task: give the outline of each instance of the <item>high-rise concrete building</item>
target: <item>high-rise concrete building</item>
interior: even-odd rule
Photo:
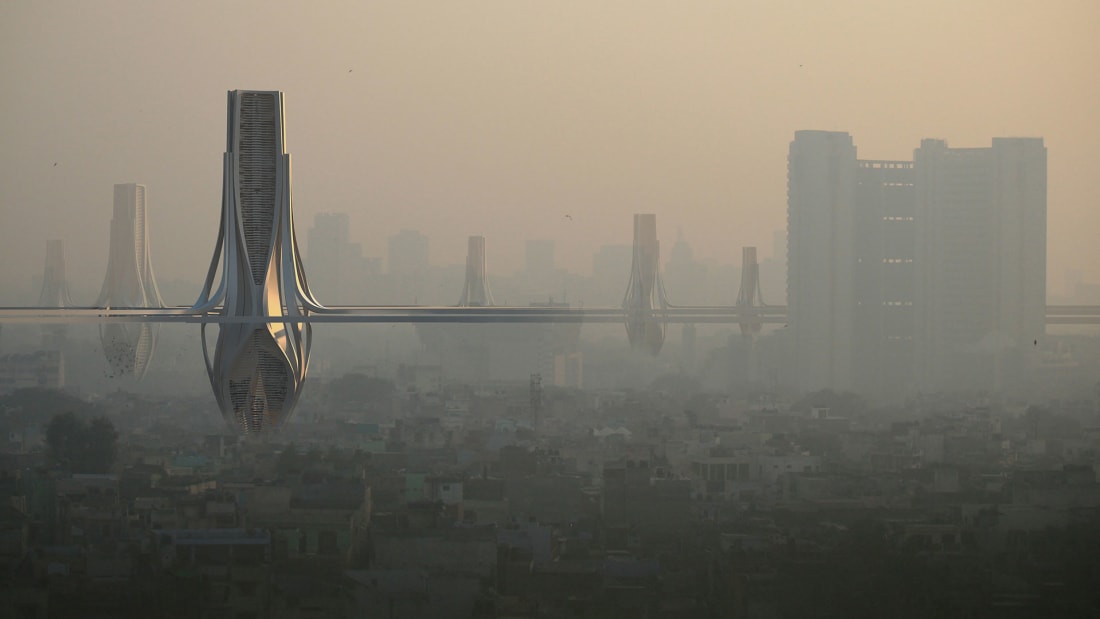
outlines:
[[[856,147],[847,133],[823,131],[798,131],[790,146],[788,164],[788,272],[787,293],[789,325],[793,342],[792,383],[798,390],[807,391],[825,388],[851,389],[853,385],[853,351],[855,328],[855,195],[857,166]]]
[[[553,240],[545,239],[529,239],[525,243],[524,277],[532,287],[545,290],[551,285],[555,274],[555,244]]]
[[[856,328],[854,332],[852,388],[860,393],[880,397],[896,396],[911,391],[913,386],[913,355],[914,199],[914,164],[906,161],[858,160],[854,201],[855,249],[855,272],[854,283]]]
[[[916,188],[915,358],[918,387],[923,390],[985,389],[999,391],[1026,388],[1026,369],[1044,334],[1046,294],[1046,150],[1042,138],[994,138],[990,148],[950,148],[943,140],[924,140],[915,152]]]
[[[342,285],[348,285],[347,272],[350,217],[344,213],[318,213],[314,219],[314,224],[307,233],[307,263],[310,267],[311,279],[311,289],[328,304],[347,303],[347,298],[339,298]]]
[[[403,303],[416,304],[428,302],[441,302],[432,295],[438,291],[430,285],[429,238],[418,231],[406,229],[388,237],[384,297],[388,303]]]
[[[669,253],[669,259],[664,266],[664,283],[670,298],[681,304],[696,304],[721,303],[719,299],[713,298],[711,294],[713,288],[708,280],[707,266],[694,258],[693,250],[680,229],[677,229],[677,238]]]
[[[311,289],[318,299],[328,305],[347,305],[365,302],[369,286],[377,275],[377,261],[364,257],[361,244],[349,241],[350,217],[345,213],[320,213],[315,216],[314,223],[307,235],[307,264],[309,268]]]
[[[1030,354],[1042,336],[1045,316],[1046,152],[1041,139],[996,138],[991,148],[951,149],[941,140],[924,140],[911,161],[860,160],[848,133],[800,130],[791,145],[788,186],[788,306],[793,354],[791,383],[800,390],[852,389],[873,397],[892,398],[921,391],[976,389],[1003,391],[1020,383]]]
[[[150,253],[146,186],[139,184],[115,184],[107,271],[96,305],[103,308],[136,307],[158,308],[164,306],[156,281]],[[156,329],[150,322],[137,323],[108,323],[100,326],[100,339],[113,377],[126,376],[144,377],[156,346]]]
[[[388,238],[387,272],[390,276],[423,278],[429,267],[429,239],[419,231],[406,229]]]
[[[604,305],[609,306],[621,303],[623,294],[626,288],[631,267],[633,254],[633,248],[630,244],[601,245],[592,257],[592,285],[585,300],[586,304],[596,306]]]

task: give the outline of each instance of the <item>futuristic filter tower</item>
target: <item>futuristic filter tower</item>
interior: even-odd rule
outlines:
[[[484,236],[469,236],[468,241],[468,251],[466,261],[466,271],[464,288],[458,303],[458,307],[489,307],[494,305],[493,297],[491,293],[486,275],[485,240]]]
[[[647,350],[654,355],[660,352],[665,338],[666,322],[658,312],[667,309],[668,305],[659,268],[659,245],[656,229],[656,216],[652,214],[634,214],[634,235],[632,264],[630,278],[622,306],[626,314],[626,326],[629,342],[633,348]]]
[[[223,163],[222,216],[214,256],[195,310],[215,312],[219,307],[222,317],[213,354],[209,352],[204,323],[202,341],[209,379],[227,423],[246,435],[278,429],[293,411],[307,371],[311,337],[310,323],[294,320],[321,308],[308,288],[295,237],[292,212],[290,155],[285,150],[283,93],[275,91],[237,91],[229,91],[227,145]],[[213,288],[220,267],[220,282]]]
[[[46,241],[46,254],[41,288],[38,303],[38,307],[66,308],[74,306],[65,274],[64,248],[63,241],[54,239]],[[54,324],[43,327],[43,348],[47,350],[59,350],[63,347],[67,333],[67,326],[63,324]]]
[[[106,276],[95,306],[106,308],[162,308],[164,304],[157,286],[150,256],[145,185],[129,183],[114,185],[114,208],[111,222],[109,254]],[[136,323],[108,323],[100,326],[100,338],[104,353],[111,367],[112,376],[133,376],[140,379],[146,372],[156,346],[156,330],[150,322]]]

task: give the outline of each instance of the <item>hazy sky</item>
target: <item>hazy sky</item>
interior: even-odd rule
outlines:
[[[384,256],[386,237],[408,227],[430,235],[434,263],[460,263],[470,234],[486,235],[490,272],[511,273],[521,265],[524,239],[556,238],[559,264],[587,273],[598,245],[630,242],[632,212],[655,212],[666,249],[680,227],[700,259],[736,263],[742,245],[760,245],[763,256],[771,252],[772,232],[786,227],[786,149],[798,128],[851,131],[862,158],[909,159],[922,137],[944,138],[953,146],[988,146],[992,136],[1043,136],[1049,151],[1049,290],[1060,292],[1067,267],[1081,268],[1087,280],[1100,281],[1100,36],[1100,2],[983,0],[747,2],[546,1],[454,2],[84,1],[3,0],[0,11],[0,286],[25,286],[42,268],[46,238],[64,238],[71,278],[87,278],[95,290],[104,277],[113,183],[138,182],[148,185],[154,264],[161,278],[201,279],[213,248],[220,202],[226,90],[242,88],[285,91],[288,147],[293,157],[296,222],[303,237],[316,212],[350,212],[353,236],[371,256]]]

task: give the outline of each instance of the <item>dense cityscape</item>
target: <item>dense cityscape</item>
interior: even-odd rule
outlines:
[[[1096,271],[1094,167],[1096,8],[1010,6],[988,0],[913,8],[837,0],[835,7],[621,3],[282,5],[254,2],[171,6],[112,0],[110,9],[51,1],[0,6],[0,78],[0,263],[0,618],[317,619],[335,617],[534,619],[599,618],[1083,618],[1100,616],[1100,271]]]
[[[385,272],[346,236],[348,214],[320,214],[308,232],[306,260],[318,298],[352,303],[368,291],[405,303],[432,302],[432,277],[460,292],[457,307],[494,306],[498,297],[568,307],[570,298],[605,307],[648,276],[661,308],[672,298],[724,308],[756,303],[785,279],[789,324],[657,325],[659,337],[634,342],[615,325],[547,324],[324,325],[339,339],[319,356],[295,413],[258,435],[239,425],[233,400],[223,422],[188,364],[196,343],[167,326],[7,325],[0,364],[4,580],[0,602],[21,616],[298,617],[482,617],[1089,616],[1094,613],[1099,489],[1095,471],[1100,437],[1100,343],[1086,325],[1046,334],[1044,227],[1045,151],[1040,140],[994,140],[994,148],[951,152],[941,141],[924,143],[914,162],[857,161],[850,136],[835,132],[798,132],[791,145],[788,230],[761,264],[746,250],[737,297],[729,274],[697,262],[682,235],[661,267],[638,280],[640,245],[657,248],[651,216],[636,216],[635,245],[609,246],[594,257],[593,278],[578,277],[555,267],[552,240],[529,241],[524,268],[492,283],[484,237],[471,237],[465,272],[431,267],[426,236],[407,230],[391,237]],[[151,307],[165,305],[151,267],[144,186],[116,185],[111,264],[97,305]],[[72,306],[60,241],[49,242],[39,305]],[[998,229],[983,242],[937,230],[923,219]],[[957,312],[942,322],[918,316]]]

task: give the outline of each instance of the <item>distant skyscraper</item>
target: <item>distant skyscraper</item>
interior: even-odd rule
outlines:
[[[363,303],[369,278],[373,274],[371,262],[363,257],[362,246],[349,240],[350,217],[345,213],[320,213],[315,216],[313,227],[308,231],[307,262],[309,266],[311,289],[317,298],[328,305]]]
[[[1024,388],[1025,369],[1045,331],[1046,275],[1046,149],[1041,138],[994,138],[990,148],[949,148],[943,140],[924,140],[915,152],[917,200],[916,223],[916,359],[919,387],[927,390]]]
[[[788,166],[788,272],[787,293],[789,325],[793,341],[793,383],[799,390],[807,391],[825,388],[851,389],[856,300],[855,293],[855,211],[856,149],[848,133],[820,131],[798,131],[790,147]]]
[[[429,241],[426,236],[415,230],[406,229],[388,238],[387,273],[392,276],[422,278],[427,271],[429,266]]]
[[[759,264],[760,278],[759,285],[762,295],[769,303],[777,305],[786,305],[787,245],[786,229],[773,232],[773,241],[770,255],[763,257]]]
[[[345,213],[318,213],[314,219],[314,224],[309,230],[307,236],[307,257],[311,275],[311,288],[319,298],[330,304],[334,304],[334,296],[342,283],[346,285],[346,270],[348,238],[349,216]]]
[[[545,288],[551,284],[555,271],[555,244],[553,240],[543,239],[532,239],[525,242],[525,271],[524,275],[529,285],[541,288]]]
[[[924,140],[914,161],[858,160],[850,135],[837,132],[799,131],[790,147],[788,203],[788,311],[794,351],[794,385],[801,390],[853,389],[872,396],[895,397],[918,390],[1005,389],[1022,377],[1027,354],[1043,334],[1045,307],[1045,234],[1046,154],[1041,139],[994,139],[992,148],[950,149],[940,140]]]
[[[111,221],[108,263],[104,282],[96,303],[97,307],[143,307],[158,308],[164,306],[156,281],[150,255],[146,198],[146,188],[143,184],[115,184],[113,216]],[[146,372],[155,349],[156,331],[151,323],[111,323],[100,326],[100,339],[113,376],[131,375],[141,378]]]
[[[682,230],[677,230],[677,241],[672,246],[665,268],[664,282],[671,299],[680,304],[699,304],[720,302],[711,296],[711,291],[707,279],[707,266],[694,259],[693,250],[683,235]]]
[[[914,164],[907,161],[860,160],[857,164],[854,208],[855,242],[855,277],[854,282],[856,331],[853,352],[853,373],[852,388],[863,394],[882,397],[897,396],[910,392],[914,384],[913,370],[914,236]]]
[[[628,280],[632,263],[633,249],[631,245],[604,245],[599,247],[597,251],[593,256],[592,266],[593,272],[593,288],[587,303],[593,305],[614,305],[622,302],[622,295]]]
[[[233,320],[220,325],[212,359],[207,347],[204,322],[202,344],[212,389],[228,423],[243,433],[258,433],[279,428],[294,409],[307,370],[312,331],[309,324],[294,320],[319,307],[307,284],[294,233],[291,191],[290,157],[285,150],[283,93],[272,91],[230,91],[228,97],[228,129],[224,167],[222,218],[214,258],[196,308],[216,312]],[[221,280],[215,288],[215,278],[220,271]]]

